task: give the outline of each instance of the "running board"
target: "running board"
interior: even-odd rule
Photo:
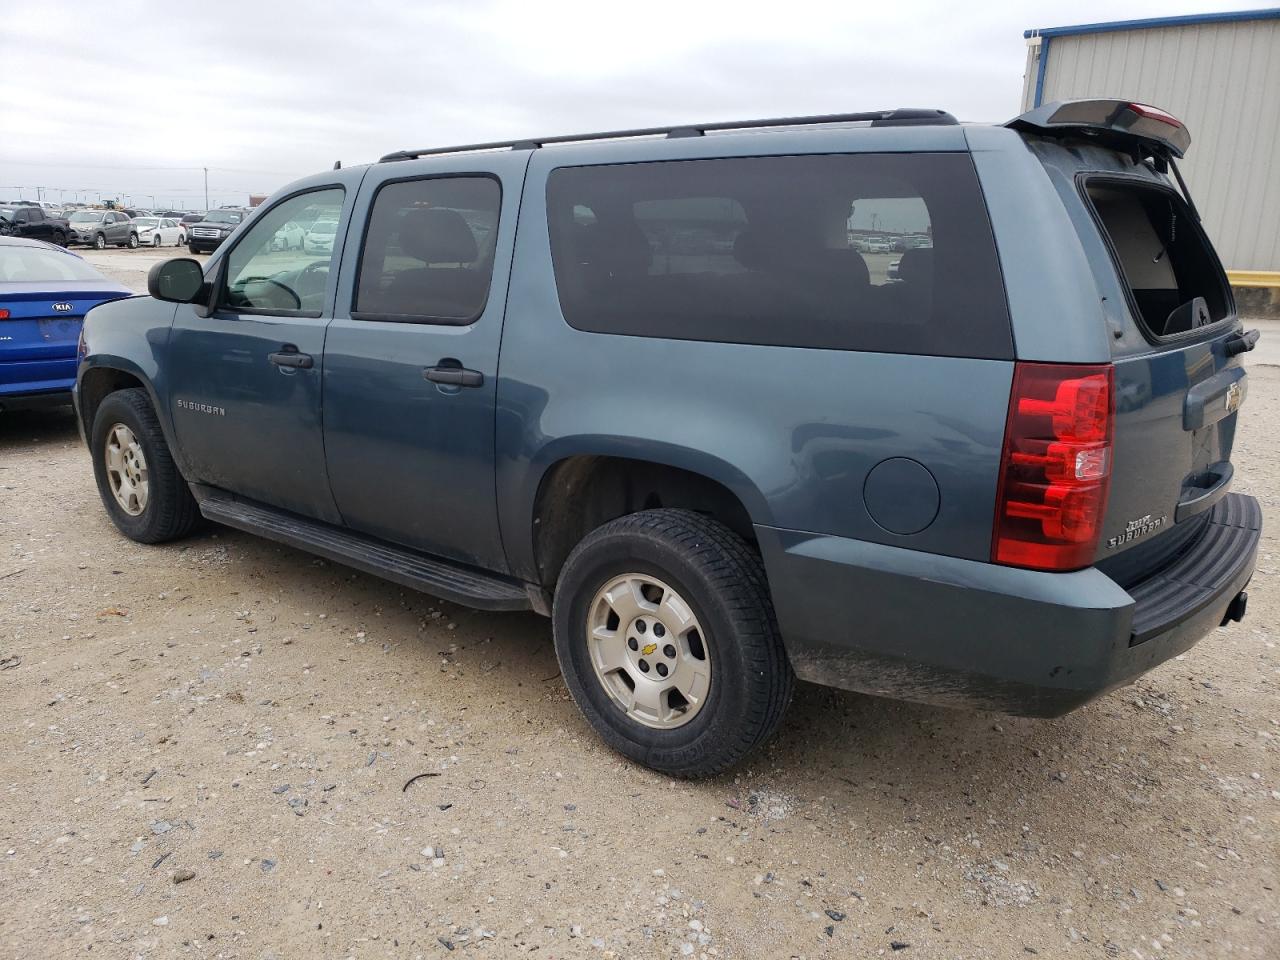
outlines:
[[[522,582],[409,550],[275,508],[248,501],[212,487],[190,484],[203,516],[210,520],[282,543],[445,600],[474,608],[499,611],[517,611],[534,609],[534,605]]]

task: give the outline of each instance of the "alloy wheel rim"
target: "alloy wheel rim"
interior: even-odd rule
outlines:
[[[712,661],[705,633],[687,600],[667,584],[648,574],[630,573],[612,578],[597,591],[588,609],[586,640],[595,676],[612,701],[633,720],[654,729],[672,729],[690,722],[704,707],[711,687]]]
[[[140,442],[128,426],[117,423],[109,430],[104,450],[104,460],[109,487],[118,505],[130,516],[139,516],[145,511],[149,497],[149,482],[146,461]]]

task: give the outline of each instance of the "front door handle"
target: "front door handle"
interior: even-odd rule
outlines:
[[[484,382],[484,376],[480,371],[464,368],[456,360],[451,362],[446,360],[435,366],[425,368],[423,372],[424,379],[438,384],[468,387],[481,387]]]
[[[314,363],[312,355],[300,353],[295,345],[285,344],[280,352],[269,353],[268,358],[271,363],[280,367],[308,369],[312,368]]]

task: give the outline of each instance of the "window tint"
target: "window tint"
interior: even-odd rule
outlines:
[[[1093,181],[1086,189],[1143,326],[1157,337],[1179,334],[1224,319],[1232,310],[1221,269],[1207,239],[1181,197],[1163,188],[1112,181]]]
[[[226,280],[221,303],[231,309],[255,309],[276,312],[318,312],[323,308],[325,291],[334,253],[334,233],[315,239],[309,234],[301,244],[295,230],[288,227],[291,220],[304,217],[309,221],[323,220],[336,222],[341,214],[344,192],[338,187],[293,196],[271,208],[239,239],[228,257]],[[232,223],[228,219],[212,220],[208,222]]]
[[[449,323],[469,323],[480,315],[486,302],[492,273],[501,198],[499,182],[489,177],[451,177],[389,183],[376,194],[365,237],[353,314],[358,319],[394,318]]]
[[[1011,358],[1011,331],[991,229],[970,159],[964,154],[872,154],[696,160],[556,169],[547,181],[552,254],[561,305],[568,323],[582,330],[652,337],[923,354]]]

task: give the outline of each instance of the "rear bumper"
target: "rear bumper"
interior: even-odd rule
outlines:
[[[1220,624],[1254,572],[1262,515],[1254,498],[1232,494],[1216,506],[1203,534],[1164,569],[1126,591],[1096,568],[1061,575],[1025,570],[827,536],[757,527],[779,622],[794,669],[803,680],[900,699],[1044,717],[1061,715],[1182,653]]]
[[[63,405],[70,402],[70,392],[75,382],[76,362],[74,356],[65,358],[25,361],[0,361],[0,409],[28,408],[51,405]]]

